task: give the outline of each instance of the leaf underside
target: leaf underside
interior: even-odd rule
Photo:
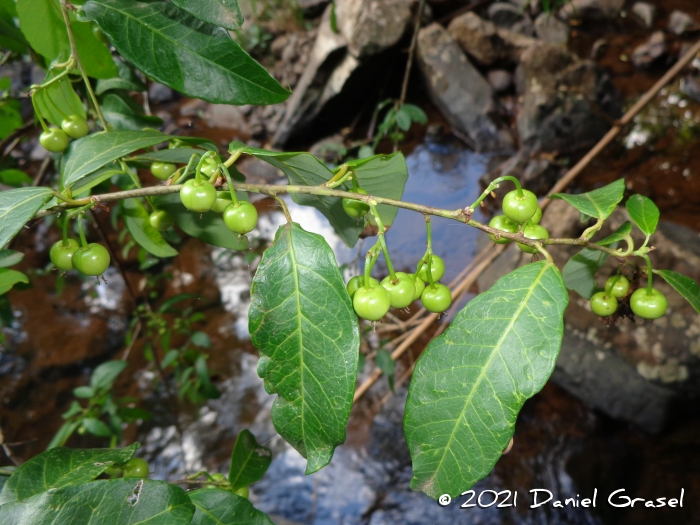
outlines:
[[[331,460],[335,447],[345,441],[345,429],[352,404],[357,374],[359,341],[359,326],[332,250],[321,236],[304,231],[297,223],[280,226],[274,244],[264,252],[251,287],[251,305],[249,313],[249,330],[252,342],[261,353],[257,371],[264,380],[266,392],[279,394],[272,407],[272,421],[279,434],[307,458],[306,474],[316,472]]]
[[[562,275],[566,286],[569,290],[573,290],[586,299],[590,299],[598,287],[596,279],[596,275],[599,269],[604,265],[608,258],[608,254],[601,251],[585,248],[567,262],[562,271]],[[612,243],[613,249],[618,245],[616,243]]]
[[[490,472],[511,438],[517,416],[524,402],[542,388],[551,374],[560,349],[563,332],[563,314],[568,302],[568,295],[558,270],[554,265],[544,261],[524,266],[503,277],[488,291],[477,296],[460,312],[445,333],[430,344],[418,360],[409,389],[404,420],[404,430],[412,459],[414,476],[410,488],[422,491],[434,498],[446,493],[454,497],[468,489]]]
[[[602,219],[607,219],[615,209],[623,197],[625,186],[624,179],[620,179],[604,187],[582,194],[570,194],[558,193],[551,196],[554,199],[563,199],[582,213],[591,217]]]
[[[700,288],[696,282],[686,276],[670,270],[659,270],[654,272],[659,275],[683,297],[689,302],[698,313],[700,313]]]
[[[26,187],[0,192],[0,248],[5,247],[9,242],[20,230],[37,212],[52,193],[51,188],[45,187]]]

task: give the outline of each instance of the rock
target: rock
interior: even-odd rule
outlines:
[[[678,10],[674,10],[670,15],[668,27],[671,32],[677,35],[681,35],[685,33],[691,27],[695,26],[696,22],[691,16],[684,12]]]
[[[157,82],[152,82],[148,89],[148,97],[150,102],[160,103],[172,101],[174,97],[174,91],[170,88],[164,85]]]
[[[587,20],[611,19],[617,16],[624,5],[625,0],[572,0],[562,7],[559,12],[559,17],[565,20],[573,18]]]
[[[243,134],[248,134],[247,128],[248,128],[246,119],[241,109],[236,106],[221,104],[210,104],[205,111],[205,117],[208,127],[228,129],[234,129]]]
[[[535,21],[535,31],[538,38],[547,43],[556,45],[565,46],[568,44],[570,32],[569,25],[548,13],[541,13]]]
[[[481,18],[473,12],[469,12],[456,18],[450,23],[448,30],[454,39],[459,43],[463,50],[476,60],[480,65],[489,66],[497,62],[517,63],[523,51],[536,44],[537,40],[509,30],[497,27],[494,23]]]
[[[652,34],[648,41],[635,48],[631,56],[631,60],[634,65],[638,67],[649,67],[660,58],[665,55],[667,47],[665,37],[663,31],[657,31]]]
[[[692,399],[700,393],[700,319],[690,304],[657,277],[653,284],[669,298],[668,314],[655,322],[623,319],[608,327],[591,312],[587,300],[572,291],[565,319],[565,334],[561,352],[552,380],[588,404],[617,419],[631,422],[649,432],[659,432],[678,398]],[[655,248],[651,255],[655,267],[673,270],[696,280],[700,279],[700,243],[696,232],[682,226],[661,221],[651,243]],[[549,230],[551,237],[578,237],[586,226],[581,224],[576,210],[562,201],[552,201],[545,213],[541,224]],[[510,246],[478,280],[479,290],[486,290],[503,274],[529,261],[515,246]],[[623,209],[617,209],[596,238],[603,238],[629,218]],[[549,249],[559,269],[577,252],[578,248],[558,246]],[[609,262],[599,274],[599,282],[614,272],[616,264]],[[645,285],[643,279],[634,285]]]
[[[514,146],[506,128],[495,121],[498,111],[498,106],[495,100],[493,89],[469,61],[456,42],[445,29],[435,23],[420,31],[417,44],[417,62],[426,80],[429,96],[454,128],[469,137],[476,149],[481,151],[507,149]]]
[[[533,35],[533,24],[528,14],[520,8],[506,2],[495,2],[489,7],[488,12],[489,19],[497,26],[501,27],[529,36]]]
[[[644,2],[636,2],[632,7],[632,13],[637,16],[642,23],[645,27],[650,28],[653,26],[657,13],[656,8],[654,5]]]
[[[496,92],[500,94],[509,90],[513,84],[513,75],[509,72],[505,70],[493,70],[488,72],[487,77],[488,81]]]
[[[515,83],[524,98],[517,119],[517,124],[522,148],[531,153],[554,152],[561,154],[573,153],[591,147],[606,133],[610,126],[609,121],[621,116],[621,103],[617,92],[607,75],[591,60],[581,61],[561,47],[548,44],[540,44],[523,52],[516,76],[519,80]]]
[[[700,103],[700,79],[695,76],[688,75],[681,80],[680,88],[682,92]]]

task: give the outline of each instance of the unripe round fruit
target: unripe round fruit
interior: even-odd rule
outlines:
[[[86,246],[77,249],[73,255],[72,260],[74,268],[85,275],[92,276],[98,276],[104,273],[109,266],[110,262],[110,256],[108,250],[103,246],[97,243],[91,243]]]
[[[239,496],[247,499],[249,496],[249,490],[248,486],[246,486],[237,489],[233,491],[233,493]]]
[[[218,162],[214,158],[208,157],[203,163],[201,168],[201,172],[209,178],[211,177],[214,172],[218,169]]]
[[[55,127],[52,127],[40,134],[39,143],[48,151],[56,153],[64,151],[68,147],[70,140],[66,133],[60,129]]]
[[[253,230],[257,224],[258,218],[258,214],[254,205],[247,201],[239,201],[238,204],[231,204],[224,210],[223,218],[226,225],[230,230],[241,235],[246,234]]]
[[[163,162],[153,162],[150,169],[153,176],[160,180],[167,180],[177,171],[177,167],[175,164]]]
[[[65,243],[62,239],[54,243],[50,250],[50,258],[53,264],[58,268],[65,271],[72,270],[74,267],[72,259],[73,255],[80,247],[78,241],[74,239],[68,239]]]
[[[77,139],[84,137],[88,134],[89,130],[86,120],[80,116],[76,115],[72,115],[62,121],[61,126],[62,131],[72,138]]]
[[[426,286],[422,294],[421,299],[423,306],[429,311],[435,313],[442,313],[450,307],[452,300],[451,293],[448,287],[442,284],[436,284],[433,286]]]
[[[538,206],[534,216],[529,220],[529,223],[535,225],[539,224],[542,218],[542,211],[540,207]]]
[[[100,28],[100,27],[95,24],[92,28],[93,35],[100,41],[106,45],[110,45],[110,42],[106,36]]]
[[[171,227],[174,223],[174,220],[170,213],[164,210],[154,210],[149,216],[149,222],[156,230],[160,231],[164,231]]]
[[[411,276],[403,272],[396,272],[395,274],[398,282],[392,282],[391,278],[389,275],[380,282],[381,286],[385,288],[389,294],[391,307],[400,309],[408,306],[413,302],[416,289]]]
[[[132,458],[124,465],[123,474],[123,478],[140,478],[142,479],[148,477],[149,473],[149,467],[148,463],[144,460],[140,458]]]
[[[547,230],[543,227],[538,225],[526,225],[523,229],[523,233],[524,237],[535,240],[540,239],[545,239],[549,238],[549,234]],[[524,252],[532,254],[538,253],[537,249],[521,243],[518,243],[518,247]]]
[[[502,207],[504,215],[512,221],[518,224],[523,224],[534,217],[538,208],[537,198],[534,193],[523,189],[523,198],[518,197],[518,193],[515,189],[504,196]]]
[[[616,312],[618,307],[618,302],[616,298],[611,295],[606,294],[606,292],[598,292],[592,296],[590,302],[591,310],[597,315],[604,317],[610,316]]]
[[[613,276],[607,279],[605,286],[605,292],[610,295],[616,298],[621,298],[626,296],[628,292],[630,284],[629,280],[625,276],[621,275],[619,276]]]
[[[216,201],[217,195],[215,187],[207,181],[203,181],[197,186],[194,178],[186,181],[180,191],[180,195],[181,201],[186,208],[192,211],[202,213],[210,210]]]
[[[638,316],[644,319],[657,319],[664,315],[668,307],[668,303],[664,294],[653,287],[650,294],[645,286],[636,290],[632,295],[630,299],[630,305],[633,312]]]
[[[351,278],[347,284],[346,289],[351,298],[353,298],[354,294],[360,287],[364,285],[364,275],[359,275]],[[371,285],[379,285],[379,281],[371,277],[369,278]]]
[[[410,274],[413,280],[415,288],[414,301],[419,299],[421,297],[422,293],[426,286],[422,279],[419,278],[414,275],[416,274]]]
[[[517,233],[518,229],[518,226],[504,215],[498,215],[493,217],[489,223],[489,226],[509,233]],[[497,244],[507,244],[512,242],[508,239],[489,234],[490,239]]]
[[[370,321],[378,321],[390,310],[390,297],[388,292],[380,285],[371,284],[369,288],[364,286],[358,289],[353,296],[353,307],[358,316]]]
[[[370,209],[369,205],[361,201],[351,199],[347,198],[342,198],[342,204],[343,208],[348,215],[353,218],[359,218],[365,215]],[[349,191],[352,193],[355,193],[363,195],[369,194],[364,190],[358,187],[358,189]]]
[[[434,282],[437,281],[443,277],[445,269],[443,260],[438,256],[432,253],[431,270],[431,274]],[[430,282],[428,275],[428,271],[427,260],[424,259],[425,264],[422,265],[418,273],[418,277],[426,283]]]

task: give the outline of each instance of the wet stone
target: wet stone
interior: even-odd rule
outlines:
[[[643,25],[645,27],[649,28],[653,26],[656,17],[657,11],[655,6],[646,2],[636,2],[632,7],[632,12],[639,20]]]
[[[687,30],[696,25],[696,22],[693,17],[684,12],[676,10],[671,13],[668,26],[669,31],[677,35],[683,35]]]

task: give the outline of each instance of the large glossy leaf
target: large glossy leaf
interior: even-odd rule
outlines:
[[[145,91],[147,87],[128,64],[120,60],[116,60],[115,64],[118,72],[118,76],[112,78],[99,80],[95,87],[95,94],[100,95],[110,90],[141,91]]]
[[[199,19],[210,23],[216,26],[220,26],[230,30],[239,30],[243,22],[243,17],[237,0],[172,0],[174,4],[190,13]]]
[[[404,155],[399,152],[389,155],[379,155],[348,163],[351,168],[358,178],[361,187],[371,195],[400,200],[408,177],[408,170]],[[397,214],[398,208],[386,205],[379,205],[377,208],[384,224],[390,226]]]
[[[553,194],[551,198],[563,199],[581,212],[591,217],[601,219],[605,219],[609,217],[615,209],[618,203],[622,200],[625,187],[624,179],[620,179],[602,188],[585,193],[572,195],[561,193]]]
[[[0,48],[9,50],[19,54],[23,54],[27,52],[28,43],[23,35],[15,24],[14,20],[17,16],[14,0],[2,0],[0,3]]]
[[[0,295],[4,294],[11,290],[15,284],[22,283],[29,283],[28,277],[23,273],[19,271],[6,268],[0,268]]]
[[[160,232],[153,227],[149,221],[149,213],[137,199],[128,199],[123,201],[124,211],[124,219],[126,226],[134,240],[148,252],[160,258],[177,256],[178,251],[167,243]]]
[[[282,153],[247,147],[243,143],[235,142],[229,146],[229,151],[241,150],[245,153],[256,157],[278,168],[288,177],[290,184],[310,186],[323,184],[332,178],[333,174],[324,163],[309,153]],[[292,199],[298,204],[314,207],[320,211],[329,221],[331,225],[345,244],[351,247],[355,245],[363,228],[363,221],[349,217],[342,207],[342,199],[331,197],[297,194],[291,194]]]
[[[158,117],[144,114],[142,109],[125,91],[112,91],[101,97],[101,103],[103,115],[110,125],[116,130],[141,130],[145,128],[158,128],[163,124],[163,120]]]
[[[404,429],[413,464],[411,488],[422,491],[434,498],[446,493],[455,498],[489,473],[512,437],[517,416],[524,402],[542,388],[552,372],[561,344],[563,333],[563,315],[569,298],[556,266],[544,261],[522,267],[503,277],[488,291],[471,300],[457,315],[445,334],[432,341],[417,361],[409,389],[404,420]]]
[[[562,275],[567,288],[576,292],[586,299],[590,299],[594,293],[599,287],[595,278],[597,272],[607,260],[608,256],[606,253],[596,250],[585,248],[567,262],[562,271]]]
[[[103,480],[62,488],[41,493],[25,501],[10,503],[0,506],[0,522],[4,525],[56,525],[60,524],[103,525],[189,525],[194,514],[194,506],[185,492],[177,486],[161,481],[128,479]]]
[[[208,244],[234,250],[246,250],[249,246],[247,238],[243,236],[239,237],[226,227],[221,214],[211,211],[201,214],[194,213],[186,209],[182,204],[178,194],[156,197],[154,201],[158,208],[169,211],[178,227],[191,236],[199,239]],[[238,198],[247,200],[247,195],[237,193]]]
[[[261,353],[257,371],[264,380],[266,391],[278,394],[272,409],[273,423],[279,434],[307,458],[306,474],[316,472],[331,460],[335,447],[345,441],[345,429],[352,404],[358,364],[359,334],[358,322],[332,250],[321,236],[304,231],[297,223],[280,226],[274,244],[265,251],[255,275],[251,289],[251,306],[249,312],[249,330],[252,342]]]
[[[32,458],[20,466],[7,482],[0,496],[0,504],[27,499],[50,489],[56,489],[83,484],[93,480],[114,463],[124,463],[132,457],[139,445],[135,444],[123,449],[85,449],[53,448]]]
[[[272,459],[272,455],[269,449],[258,444],[253,434],[245,428],[238,436],[232,454],[228,479],[233,489],[245,487],[259,481],[263,476],[270,465]]]
[[[21,30],[33,49],[46,58],[49,63],[63,53],[67,58],[70,52],[68,36],[58,0],[17,0],[17,9]],[[94,36],[90,24],[76,20],[74,15],[70,13],[69,17],[79,55],[88,75],[95,78],[109,78],[118,74],[108,48]]]
[[[95,133],[75,141],[70,146],[66,158],[65,166],[62,175],[62,186],[68,188],[72,186],[82,178],[96,170],[121,157],[137,150],[155,145],[168,140],[168,136],[154,130],[145,130],[143,131],[115,131]]]
[[[0,192],[0,248],[4,248],[7,244],[28,221],[34,217],[34,216],[53,192],[50,188],[44,187],[29,187],[25,188],[19,188]]]
[[[618,242],[622,241],[624,237],[630,234],[632,230],[632,225],[629,221],[625,221],[615,232],[609,236],[601,240],[594,241],[597,245],[606,246]]]
[[[192,148],[184,147],[183,148],[165,149],[153,152],[149,152],[129,158],[129,161],[145,163],[160,162],[166,162],[180,164],[187,164],[194,153],[199,157],[204,153],[204,150]]]
[[[653,234],[659,222],[660,212],[658,208],[652,200],[642,195],[634,194],[626,201],[626,208],[632,220],[644,234],[648,236]]]
[[[86,119],[86,113],[84,108],[82,102],[74,90],[73,85],[68,77],[64,77],[36,93],[34,100],[37,109],[43,118],[56,126],[60,126],[61,122],[68,117],[72,115],[78,115]],[[50,80],[57,74],[53,73],[49,73],[45,78],[45,82]]]
[[[267,515],[255,509],[248,499],[237,495],[228,490],[216,489],[203,489],[190,492],[189,496],[196,509],[191,525],[273,525]]]
[[[696,282],[689,278],[671,270],[655,270],[654,273],[658,274],[692,305],[695,310],[700,314],[700,288]]]
[[[171,3],[157,2],[139,2],[131,0],[91,0],[83,6],[88,19],[95,21],[106,34],[120,54],[150,77],[186,95],[216,103],[233,104],[272,104],[284,101],[290,94],[236,43],[230,37],[225,30],[196,19]]]

